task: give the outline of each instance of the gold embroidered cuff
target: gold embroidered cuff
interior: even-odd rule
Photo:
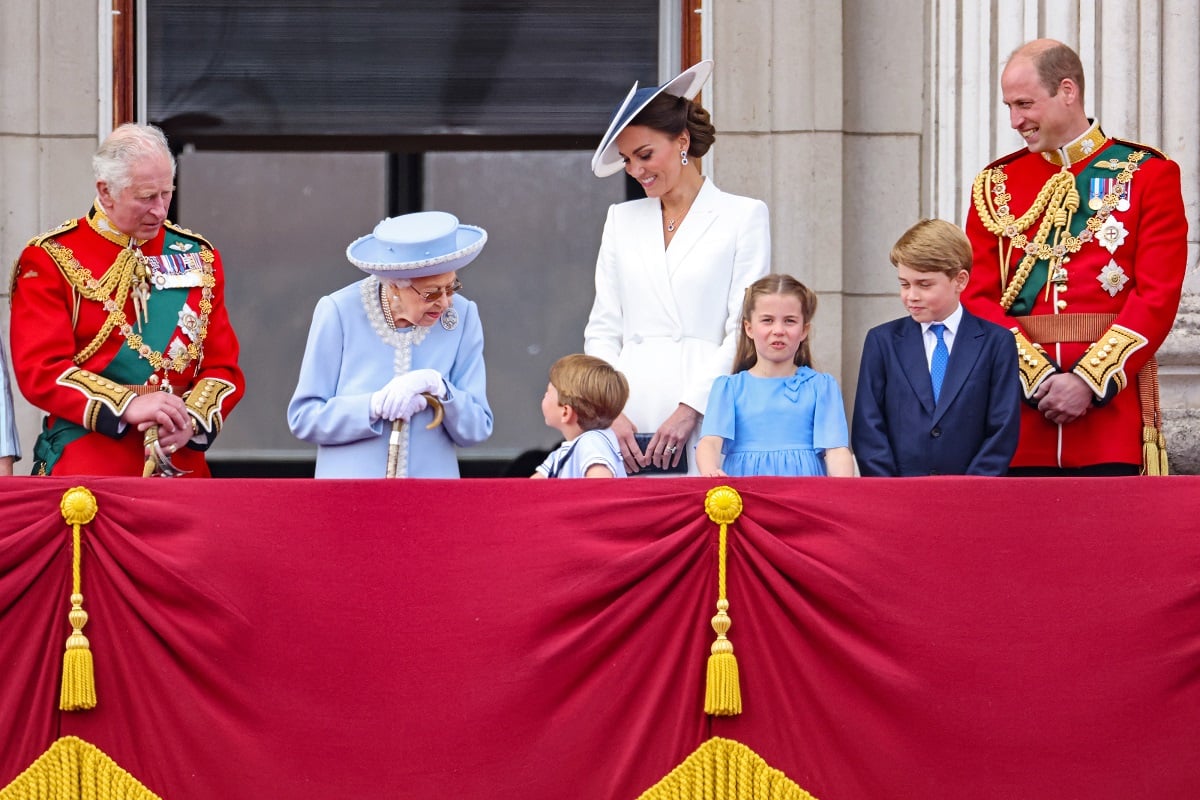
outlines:
[[[200,381],[184,396],[185,404],[188,410],[199,422],[204,431],[211,434],[219,433],[222,423],[221,406],[225,397],[235,391],[236,387],[231,382],[215,378],[205,378]]]
[[[1071,371],[1087,382],[1097,396],[1104,399],[1110,390],[1110,382],[1114,382],[1118,391],[1127,385],[1128,380],[1123,367],[1130,355],[1148,344],[1148,340],[1136,332],[1114,324],[1108,331],[1093,344]]]
[[[87,400],[82,422],[84,427],[93,431],[99,430],[98,426],[103,408],[108,408],[114,417],[119,417],[137,394],[124,386],[95,373],[79,368],[70,368],[57,379],[57,383],[62,386],[75,389],[83,393]]]
[[[1020,379],[1024,396],[1027,400],[1032,398],[1034,393],[1040,384],[1048,377],[1056,372],[1056,367],[1042,349],[1030,342],[1017,327],[1011,329],[1015,338]]]

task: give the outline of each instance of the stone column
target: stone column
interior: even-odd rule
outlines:
[[[707,99],[719,134],[706,170],[722,190],[762,199],[771,208],[773,271],[792,274],[820,295],[813,335],[813,352],[817,368],[839,375],[842,361],[843,292],[842,233],[844,162],[842,127],[843,107],[843,55],[842,4],[836,0],[748,0],[744,2],[709,1],[704,6],[711,15],[711,52],[717,67]]]
[[[40,0],[6,4],[0,20],[0,133],[0,326],[7,342],[11,269],[27,239],[87,210],[95,192],[91,179],[90,158],[97,145],[98,105],[98,15],[91,5]],[[18,474],[27,474],[41,415],[26,403],[14,386],[17,416],[24,458],[16,467]]]

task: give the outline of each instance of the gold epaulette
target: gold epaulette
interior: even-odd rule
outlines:
[[[33,237],[29,239],[26,246],[41,247],[46,240],[63,234],[72,230],[78,226],[78,219],[68,219],[57,227],[51,230]]]
[[[1153,156],[1167,160],[1171,160],[1168,156],[1160,150],[1152,146],[1130,140],[1113,137],[1110,137],[1112,141],[1133,148],[1136,152],[1137,150],[1146,151]]]
[[[56,228],[33,237],[27,241],[26,247],[41,247],[48,240],[74,229],[78,224],[78,219],[68,219]],[[10,297],[15,293],[20,262],[19,258],[13,264],[11,271],[9,285],[9,293]]]
[[[166,220],[163,225],[175,233],[195,240],[199,242],[210,250],[215,249],[211,243],[207,239],[200,235],[169,220]]]

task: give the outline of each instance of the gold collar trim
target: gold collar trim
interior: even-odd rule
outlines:
[[[88,225],[99,235],[109,241],[121,247],[139,247],[149,240],[138,240],[116,229],[108,217],[97,199],[93,202],[93,207],[87,216]]]
[[[1093,120],[1090,128],[1081,136],[1064,147],[1056,150],[1043,152],[1042,155],[1046,160],[1055,165],[1068,167],[1086,160],[1099,150],[1107,139],[1097,122]]]

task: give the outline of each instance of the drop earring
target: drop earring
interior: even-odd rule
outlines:
[[[688,163],[687,153],[686,149],[680,151],[681,165],[687,165]]]

